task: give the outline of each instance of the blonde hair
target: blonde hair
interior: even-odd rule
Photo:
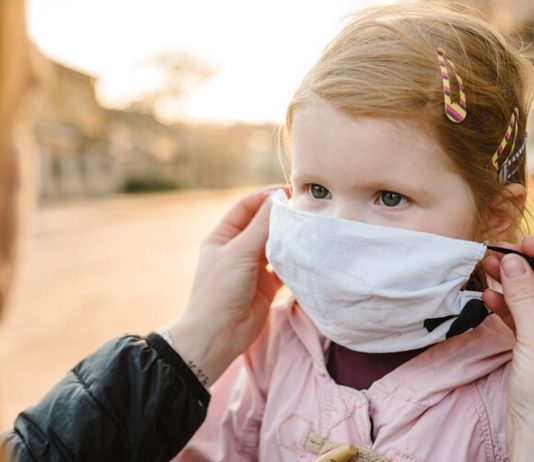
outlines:
[[[434,1],[415,4],[403,4],[368,9],[348,17],[348,23],[326,48],[319,60],[304,78],[288,107],[285,126],[286,141],[290,139],[293,113],[314,95],[320,96],[338,109],[351,116],[393,117],[415,122],[427,128],[440,144],[471,188],[477,208],[477,227],[481,228],[486,222],[492,201],[504,190],[489,162],[500,143],[509,124],[514,107],[519,108],[519,125],[516,148],[526,139],[526,124],[532,93],[533,66],[520,52],[513,49],[495,29],[480,18],[454,10]],[[445,117],[442,81],[437,56],[437,48],[444,48],[464,83],[467,102],[467,117],[461,124],[453,123]],[[526,154],[521,157],[519,167],[508,182],[526,185]],[[451,88],[453,99],[458,93],[458,85],[451,77]],[[524,211],[524,203],[517,203],[517,207]]]

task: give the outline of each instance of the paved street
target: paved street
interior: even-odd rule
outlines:
[[[10,309],[0,326],[0,431],[8,428],[18,411],[34,402],[84,356],[108,339],[126,332],[147,333],[174,319],[184,307],[191,284],[201,241],[234,200],[246,190],[223,191],[202,191],[136,196],[119,196],[111,198],[70,202],[66,204],[49,206],[36,212],[24,250],[19,280],[14,292]]]

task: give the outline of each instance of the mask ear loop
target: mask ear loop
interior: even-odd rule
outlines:
[[[445,113],[448,119],[455,123],[460,123],[465,120],[467,113],[467,106],[465,92],[465,88],[462,80],[456,69],[455,65],[449,58],[445,50],[441,48],[437,48],[438,60],[440,66],[442,82],[444,97]],[[451,97],[451,89],[449,75],[447,68],[447,64],[449,65],[457,81],[459,92],[459,103],[453,103]]]
[[[518,255],[522,257],[526,260],[530,267],[534,269],[534,257],[531,257],[523,253],[516,250],[500,247],[496,246],[486,245],[487,249],[496,252],[504,254],[514,254]]]
[[[450,315],[442,317],[425,319],[423,325],[428,332],[431,332],[445,322],[449,320],[454,319],[449,328],[445,338],[451,338],[479,325],[491,312],[485,305],[483,301],[478,299],[472,299],[465,304],[458,315]],[[497,252],[505,254],[513,253],[519,255],[524,258],[533,269],[534,267],[534,257],[530,257],[518,251],[501,247],[492,246],[485,244],[487,249]]]

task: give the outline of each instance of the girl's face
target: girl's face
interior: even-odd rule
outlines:
[[[470,240],[475,237],[475,201],[468,184],[455,170],[452,163],[436,141],[415,125],[399,119],[363,117],[352,118],[335,108],[323,99],[317,97],[294,112],[291,138],[292,148],[292,169],[293,205],[297,209],[332,217],[361,221],[366,223],[422,231],[454,238]]]

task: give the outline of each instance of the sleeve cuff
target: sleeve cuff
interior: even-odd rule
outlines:
[[[210,400],[210,395],[208,391],[198,379],[194,373],[181,357],[159,334],[151,333],[146,338],[147,343],[155,350],[159,353],[159,355],[173,366],[177,372],[185,381],[190,387],[195,396],[201,401],[204,406],[207,406]]]

